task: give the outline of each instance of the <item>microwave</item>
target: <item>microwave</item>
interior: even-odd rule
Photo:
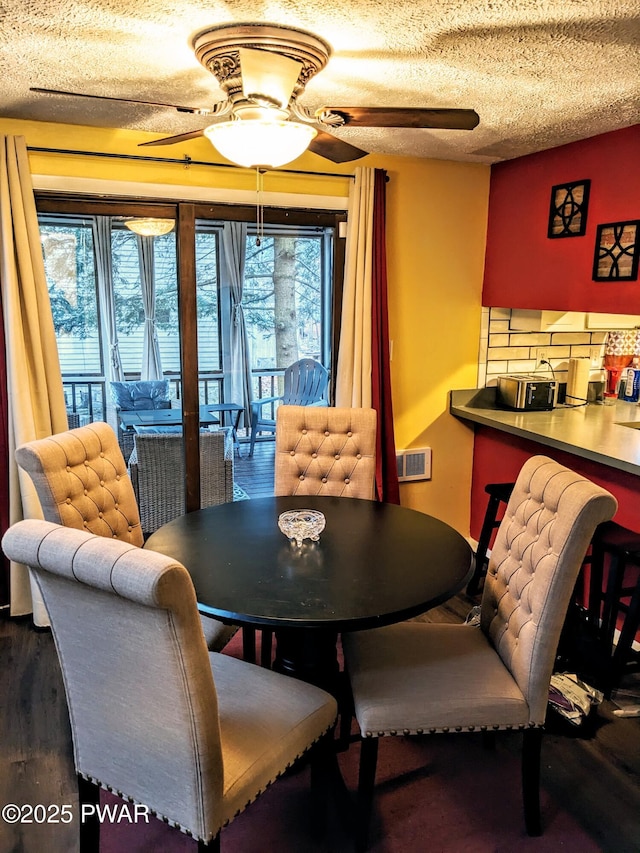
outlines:
[[[498,377],[496,401],[499,405],[515,410],[530,411],[545,411],[552,410],[557,402],[558,384],[555,380],[543,379],[534,375],[507,375]]]

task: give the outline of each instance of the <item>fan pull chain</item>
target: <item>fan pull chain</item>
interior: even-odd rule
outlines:
[[[264,214],[262,197],[264,185],[264,181],[263,177],[266,170],[256,167],[256,186],[257,200],[256,223],[256,246],[260,247],[264,234]]]

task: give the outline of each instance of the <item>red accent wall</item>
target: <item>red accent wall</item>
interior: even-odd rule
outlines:
[[[498,164],[492,167],[491,176],[483,300],[485,306],[640,314],[640,281],[612,283],[591,281],[597,225],[640,218],[640,124],[627,128]],[[591,179],[586,232],[585,236],[549,239],[547,233],[552,185]]]
[[[487,483],[513,482],[525,461],[533,455],[546,455],[610,491],[618,500],[619,508],[614,521],[640,534],[640,502],[638,498],[639,477],[588,460],[487,427],[475,425],[471,518],[471,535],[478,538],[487,503],[487,496],[483,489]]]

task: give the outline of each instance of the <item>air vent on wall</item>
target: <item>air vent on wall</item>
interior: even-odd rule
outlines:
[[[396,452],[398,479],[401,482],[420,480],[426,480],[431,478],[431,448],[416,448],[407,450],[400,450]]]

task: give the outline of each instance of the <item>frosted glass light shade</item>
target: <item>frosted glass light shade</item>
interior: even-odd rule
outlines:
[[[287,121],[270,121],[246,119],[226,122],[205,127],[204,133],[217,150],[227,159],[238,165],[249,168],[261,167],[276,168],[294,160],[302,154],[318,132],[310,125]]]
[[[173,219],[147,218],[137,218],[128,220],[123,224],[132,231],[142,236],[160,236],[168,233],[173,230],[175,222]]]

